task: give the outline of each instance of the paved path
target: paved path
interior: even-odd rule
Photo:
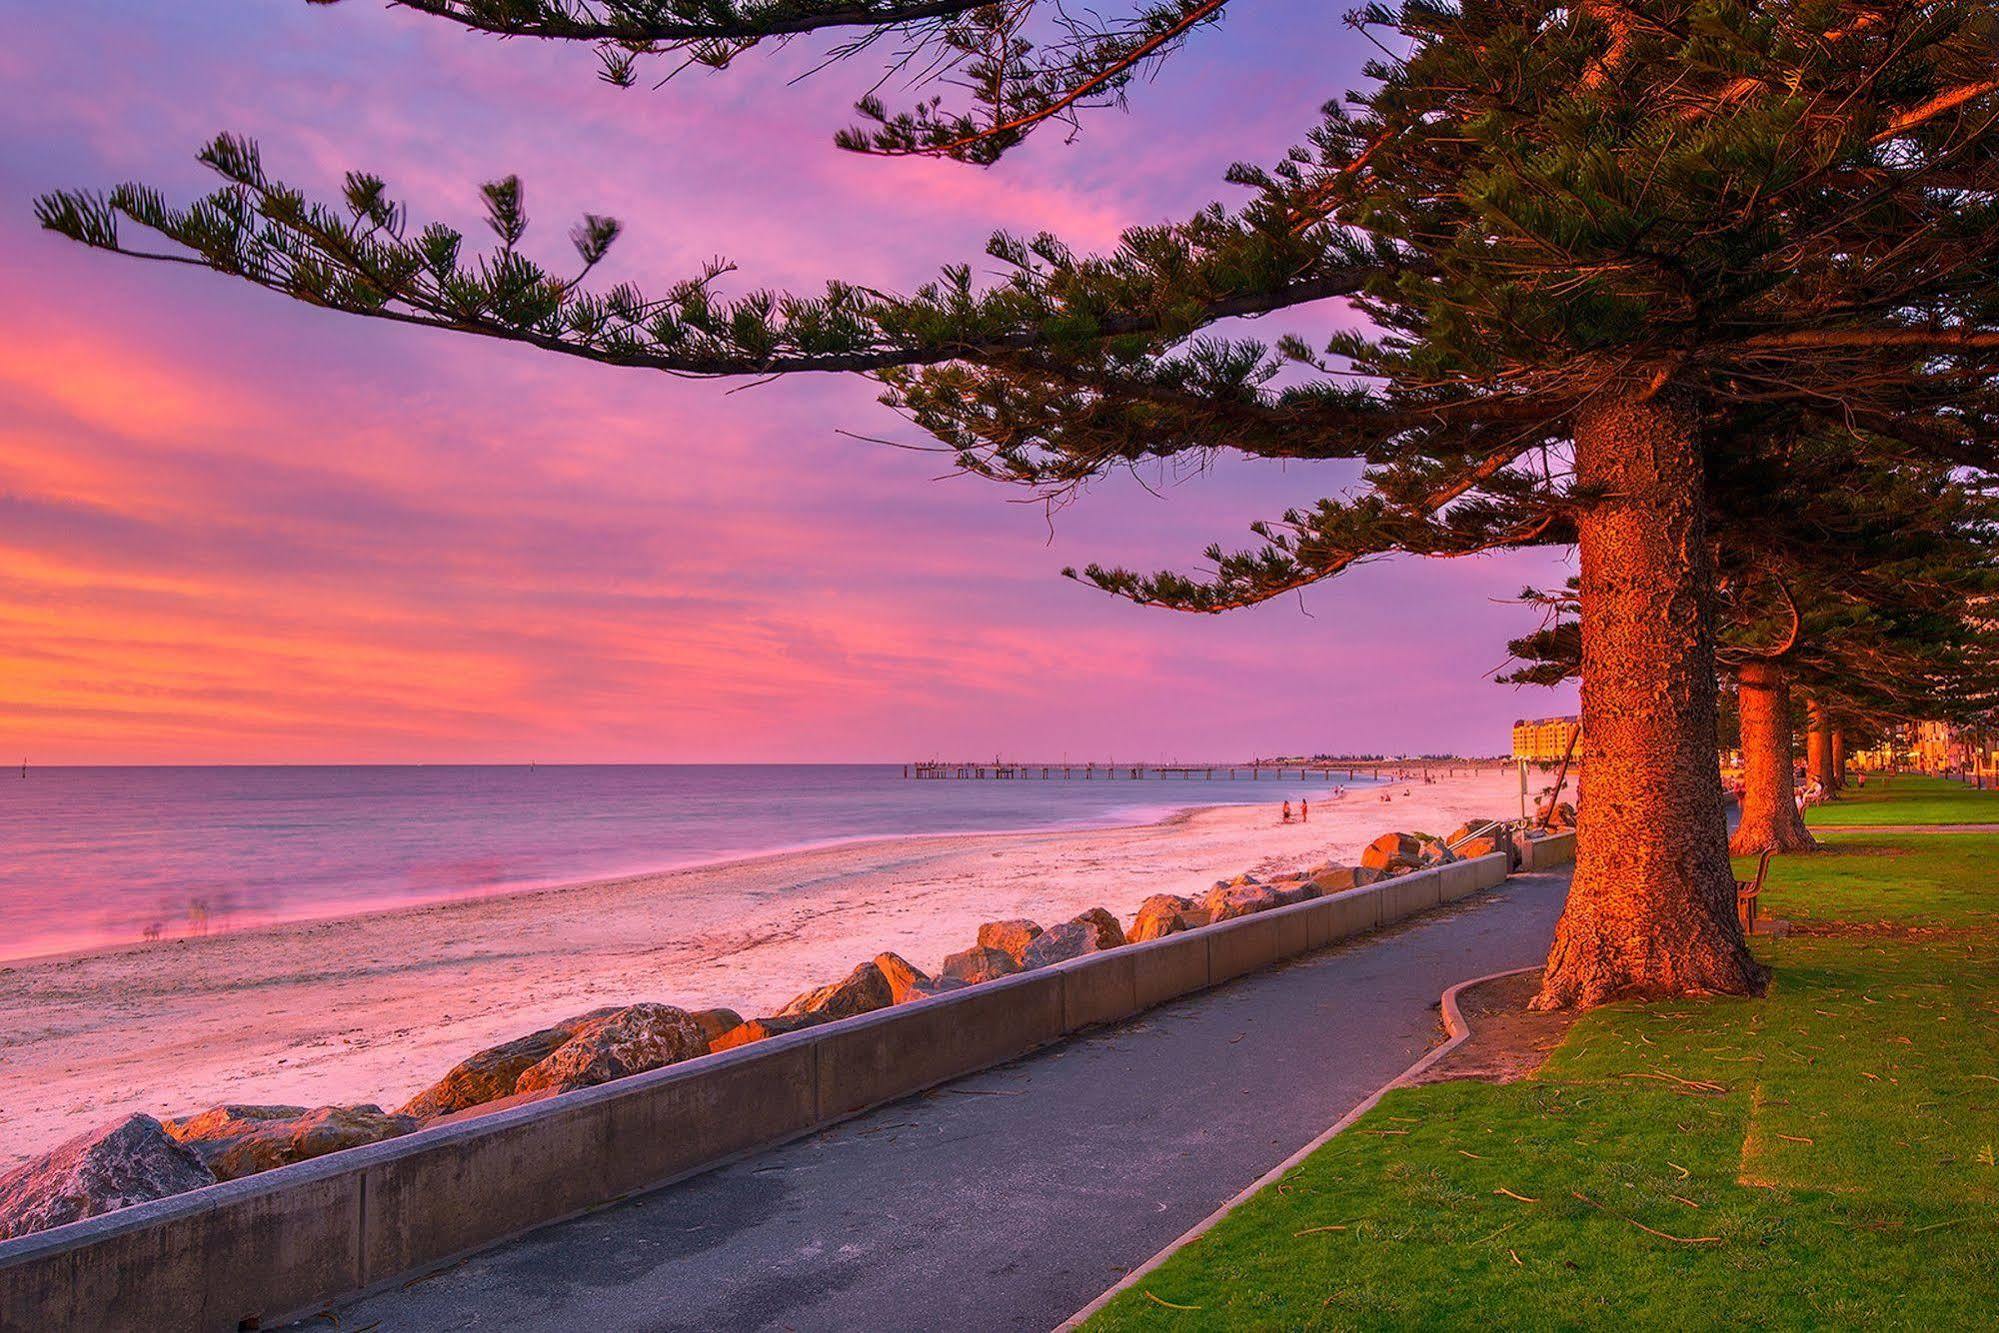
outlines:
[[[1567,872],[1528,876],[1391,930],[1237,980],[636,1200],[539,1231],[439,1274],[341,1308],[340,1329],[840,1330],[1049,1329],[1322,1131],[1440,1038],[1437,997],[1450,983],[1541,960],[1568,885]]]

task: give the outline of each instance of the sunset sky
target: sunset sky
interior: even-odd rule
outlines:
[[[1342,69],[1323,68],[1324,39],[1295,40],[1301,21],[1339,29],[1337,6],[1249,6],[1188,48],[1121,114],[1098,115],[1075,144],[1050,131],[995,169],[856,158],[829,145],[875,66],[840,67],[795,84],[827,42],[629,93],[599,83],[589,52],[497,41],[359,0],[324,9],[280,0],[192,0],[169,6],[74,0],[17,11],[0,62],[0,681],[0,759],[63,762],[894,760],[949,756],[1220,758],[1305,750],[1504,750],[1512,717],[1570,710],[1571,694],[1498,686],[1486,677],[1532,618],[1504,597],[1563,576],[1567,552],[1376,565],[1279,603],[1217,619],[1138,609],[1058,578],[1064,564],[1194,565],[1206,543],[1244,544],[1247,524],[1348,484],[1347,468],[1226,462],[1206,474],[1110,480],[1056,516],[986,482],[938,479],[941,461],[844,437],[840,431],[918,440],[856,379],[741,386],[691,382],[317,312],[209,273],[98,256],[33,228],[34,193],[143,177],[182,199],[211,185],[192,153],[218,129],[256,136],[271,171],[330,195],[349,166],[377,170],[414,209],[477,232],[476,185],[512,170],[524,175],[536,253],[566,257],[565,229],[586,208],[628,224],[604,275],[662,286],[720,252],[740,263],[745,284],[815,288],[830,276],[901,289],[979,251],[991,229],[1052,230],[1082,249],[1233,193],[1220,179],[1232,159],[1273,159],[1307,127],[1319,102],[1360,80],[1361,46]]]

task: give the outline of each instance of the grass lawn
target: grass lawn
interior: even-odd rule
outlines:
[[[1805,1327],[1992,1328],[1999,1301],[1999,835],[1830,835],[1826,852],[1773,862],[1766,906],[1798,933],[1756,943],[1777,974],[1767,998],[1613,1006],[1584,1017],[1536,1078],[1504,1086],[1461,1082],[1402,1090],[1108,1308],[1091,1328],[1603,1327]]]
[[[1879,776],[1871,776],[1865,790],[1849,786],[1836,801],[1809,808],[1805,813],[1806,822],[1812,828],[1896,824],[1999,823],[1999,792],[1974,790],[1961,783],[1936,777],[1897,775],[1884,782]]]

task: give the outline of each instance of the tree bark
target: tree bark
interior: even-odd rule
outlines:
[[[1834,728],[1831,734],[1830,745],[1830,759],[1834,790],[1842,792],[1847,785],[1845,743],[1843,730]]]
[[[1834,794],[1831,731],[1826,710],[1818,700],[1814,699],[1807,702],[1808,723],[1807,773],[1817,780],[1824,795],[1829,800]]]
[[[1734,855],[1756,855],[1765,851],[1786,852],[1809,850],[1817,845],[1807,830],[1798,807],[1794,768],[1790,693],[1786,672],[1777,663],[1756,661],[1744,664],[1738,671],[1742,750],[1745,785],[1740,823],[1728,849]]]
[[[1655,395],[1603,396],[1579,411],[1574,432],[1578,489],[1588,500],[1578,516],[1582,658],[1583,785],[1574,880],[1534,1006],[1544,1009],[1592,1006],[1628,996],[1757,993],[1765,981],[1737,921],[1716,746],[1717,698],[1712,613],[1712,574],[1704,508],[1704,480],[1695,403],[1671,389]]]

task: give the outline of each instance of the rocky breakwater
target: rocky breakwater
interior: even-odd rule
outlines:
[[[838,980],[802,992],[773,1014],[748,1018],[729,1008],[690,1011],[652,1001],[598,1008],[473,1053],[392,1113],[377,1106],[224,1105],[163,1121],[141,1114],[77,1137],[0,1178],[0,1240],[170,1195],[625,1077],[1082,957],[1350,890],[1457,859],[1444,840],[1420,833],[1390,833],[1368,845],[1358,866],[1330,862],[1267,878],[1246,873],[1217,883],[1198,898],[1156,893],[1142,900],[1128,926],[1101,906],[1046,928],[1029,919],[985,922],[970,947],[947,956],[933,975],[894,953],[881,953]]]

